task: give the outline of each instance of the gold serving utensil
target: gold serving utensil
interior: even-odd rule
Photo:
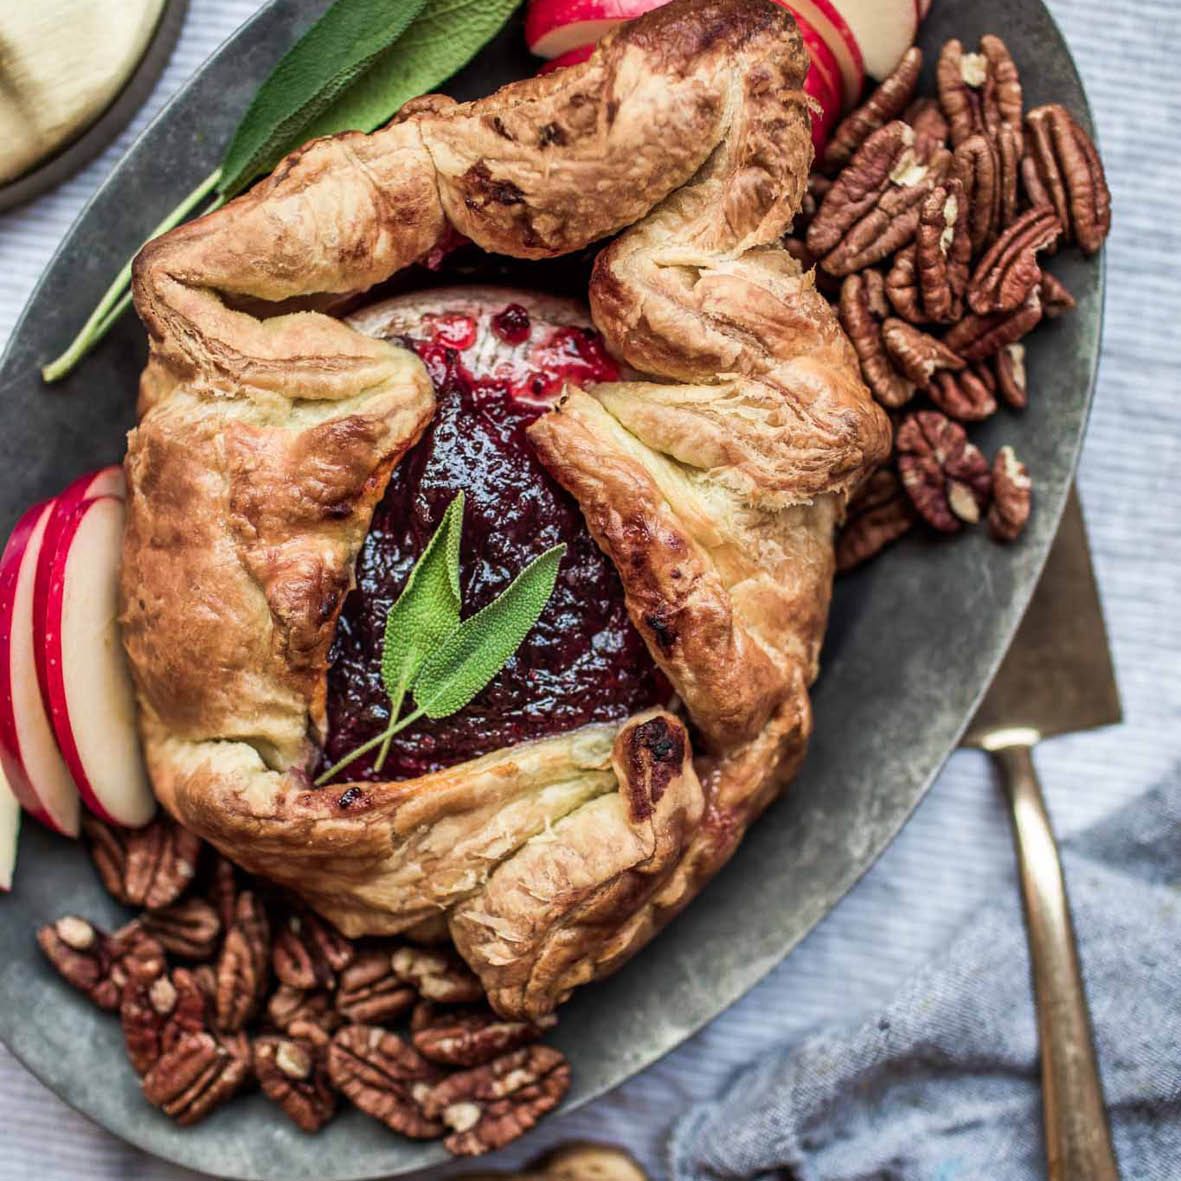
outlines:
[[[1031,954],[1042,1067],[1043,1112],[1049,1181],[1119,1181],[1100,1079],[1072,921],[1055,839],[1032,759],[1032,748],[1044,737],[1120,722],[1121,707],[1077,493],[1072,489],[1060,528],[1034,596],[1009,651],[964,738],[964,744],[990,752],[997,767],[1010,809]]]

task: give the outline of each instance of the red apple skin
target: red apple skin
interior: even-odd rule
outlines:
[[[41,638],[44,646],[44,670],[47,684],[51,718],[62,756],[78,787],[79,794],[89,810],[107,823],[122,827],[137,827],[149,821],[156,803],[148,791],[142,806],[130,813],[121,815],[113,813],[92,785],[76,741],[65,680],[65,654],[63,642],[63,610],[67,589],[66,582],[71,550],[88,513],[97,509],[104,502],[114,502],[120,498],[107,496],[76,502],[64,523],[50,575],[40,588],[47,601],[38,605],[45,621],[45,630]],[[82,654],[71,654],[80,659]]]
[[[28,563],[36,563],[43,543],[46,522],[54,502],[42,502],[27,510],[14,529],[0,559],[0,762],[14,794],[26,811],[55,832],[76,837],[78,830],[77,798],[66,767],[54,745],[52,725],[39,694],[24,698],[24,710],[40,711],[39,717],[25,716],[25,723],[41,733],[45,755],[54,765],[40,768],[43,776],[56,782],[42,785],[57,793],[55,799],[43,799],[25,762],[36,753],[23,751],[17,717],[17,698],[20,688],[28,689],[28,684],[17,685],[13,669],[17,627],[28,627],[28,644],[35,650],[31,612],[22,619],[16,619],[17,590],[23,569],[26,580],[35,576]],[[31,666],[16,674],[25,680],[36,675]]]
[[[812,116],[811,124],[814,152],[817,157],[822,156],[841,109],[841,82],[839,68],[836,59],[828,45],[804,17],[795,14],[796,23],[809,55],[810,63],[804,86],[805,91],[821,105],[821,114]]]
[[[530,51],[542,57],[553,58],[586,44],[594,43],[614,25],[634,18],[662,5],[659,0],[551,0],[532,0],[526,13],[525,38]],[[590,26],[589,31],[580,31],[574,26]]]
[[[860,99],[865,80],[865,71],[861,49],[848,23],[831,0],[774,0],[779,4],[790,9],[798,18],[803,17],[826,42],[838,63],[842,85],[842,103],[845,110],[851,109]]]
[[[542,75],[548,74],[560,69],[579,64],[587,59],[593,54],[597,43],[593,43],[570,50],[560,56],[547,61],[538,69],[537,74]]]
[[[126,488],[122,468],[118,466],[109,466],[86,474],[72,482],[54,501],[53,509],[45,527],[45,536],[37,562],[34,590],[34,648],[38,681],[47,714],[52,714],[46,666],[46,614],[48,582],[62,542],[62,534],[80,505],[100,496],[111,495],[124,500]]]

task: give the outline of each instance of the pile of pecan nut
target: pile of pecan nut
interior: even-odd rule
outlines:
[[[984,36],[974,54],[955,39],[944,45],[936,67],[937,98],[916,96],[923,55],[914,47],[864,104],[842,121],[810,182],[808,198],[787,245],[805,265],[816,264],[818,286],[833,302],[858,353],[864,380],[895,422],[895,454],[855,495],[837,549],[838,570],[849,570],[907,532],[920,519],[944,534],[984,520],[996,540],[1014,541],[1029,518],[1032,485],[1029,473],[1010,446],[1002,447],[990,465],[963,427],[993,416],[1001,402],[1018,411],[1028,403],[1023,338],[1042,321],[1075,307],[1071,293],[1041,265],[1042,257],[1071,242],[1089,255],[1099,249],[1110,228],[1110,197],[1096,148],[1068,111],[1056,103],[1025,111],[1017,67],[1000,37]]]
[[[339,1094],[398,1133],[420,1139],[441,1138],[454,1155],[474,1155],[501,1147],[530,1129],[569,1089],[570,1067],[559,1050],[540,1044],[542,1024],[502,1020],[488,1008],[479,981],[450,949],[383,939],[350,940],[287,894],[245,875],[170,819],[160,818],[141,830],[113,829],[90,817],[84,822],[91,853],[104,885],[116,900],[143,913],[113,934],[76,915],[61,918],[38,931],[38,944],[62,976],[102,1009],[119,1014],[129,1058],[148,1101],[182,1124],[193,1124],[254,1083],[302,1130],[313,1133],[334,1116]]]

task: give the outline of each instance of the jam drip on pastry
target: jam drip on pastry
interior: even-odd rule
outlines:
[[[592,328],[540,322],[518,301],[483,310],[428,313],[406,343],[424,359],[435,389],[438,410],[422,438],[395,469],[358,558],[355,586],[340,614],[328,678],[328,736],[323,765],[330,764],[387,727],[389,703],[379,673],[385,617],[449,503],[461,489],[466,495],[461,574],[465,615],[476,612],[504,590],[514,573],[545,548],[564,541],[569,547],[548,606],[527,639],[494,681],[460,712],[439,721],[424,719],[396,736],[381,772],[372,770],[376,752],[352,765],[351,778],[407,780],[506,747],[594,722],[618,721],[670,697],[671,691],[628,618],[618,573],[590,536],[577,503],[542,467],[524,429],[553,404],[566,381],[585,386],[617,378],[620,372]]]

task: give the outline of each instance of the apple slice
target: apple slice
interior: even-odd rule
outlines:
[[[78,792],[56,743],[53,729],[38,685],[34,641],[34,589],[36,569],[53,501],[32,506],[18,521],[0,558],[0,762],[10,785],[23,807],[49,827],[70,836],[77,836],[79,820]]]
[[[835,0],[861,48],[866,72],[879,81],[890,74],[914,42],[918,26],[918,14],[913,0]]]
[[[843,109],[849,109],[859,102],[864,85],[865,77],[861,46],[842,14],[831,0],[776,0],[810,25],[823,39],[832,52],[839,67],[842,85]]]
[[[117,616],[124,513],[124,505],[117,497],[105,496],[78,503],[63,528],[46,585],[38,588],[46,600],[37,607],[44,612],[45,669],[52,722],[61,751],[87,806],[105,821],[127,827],[140,827],[152,817],[156,805],[144,767],[136,726],[134,692],[120,638]]]
[[[588,59],[594,51],[596,45],[592,43],[568,51],[560,56],[544,62],[537,72],[538,76],[551,73],[559,69],[578,64]]]
[[[594,43],[621,22],[632,19],[662,5],[666,0],[531,0],[525,19],[525,39],[531,52],[544,58],[555,58],[575,49]]]
[[[20,806],[2,770],[0,770],[0,891],[7,892],[11,889],[17,853],[20,825]]]
[[[819,115],[813,114],[811,125],[813,145],[817,157],[822,156],[841,109],[841,81],[839,69],[835,57],[827,44],[804,17],[795,14],[796,23],[809,54],[810,64],[803,89],[819,103],[822,109]]]

